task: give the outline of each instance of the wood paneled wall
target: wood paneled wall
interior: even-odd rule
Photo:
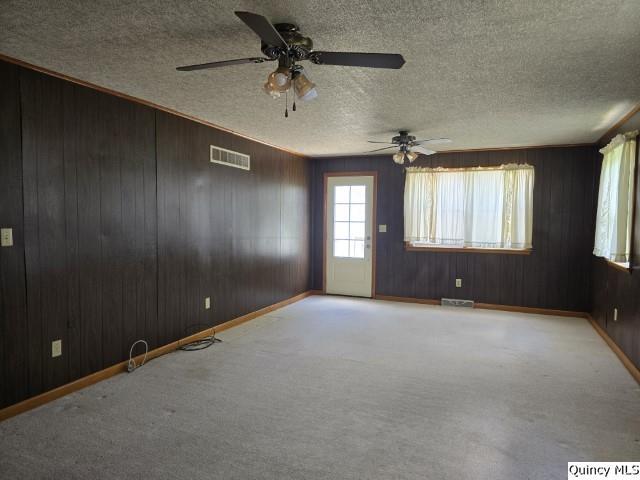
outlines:
[[[0,226],[14,228],[14,246],[0,249],[0,408],[125,360],[135,339],[145,338],[153,348],[308,290],[309,258],[310,169],[308,160],[154,109],[0,61]],[[251,154],[251,172],[209,163],[209,144]],[[51,341],[62,338],[63,356],[51,359]],[[212,310],[204,310],[204,297],[212,298]]]
[[[28,396],[28,371],[26,358],[28,351],[28,338],[26,305],[24,238],[23,213],[22,157],[19,84],[19,70],[13,66],[0,62],[0,226],[13,228],[14,248],[0,248],[0,406],[12,404]]]
[[[313,161],[312,188],[312,285],[314,289],[322,289],[322,237],[323,173],[328,172],[378,170],[377,224],[387,224],[387,233],[377,233],[376,293],[382,295],[434,299],[445,297],[470,299],[484,303],[580,311],[590,311],[591,254],[593,239],[596,195],[594,187],[597,158],[596,149],[591,147],[548,148],[436,154],[416,161],[416,165],[454,167],[499,165],[505,163],[529,163],[535,167],[533,238],[533,251],[529,256],[515,255],[405,251],[403,241],[403,211],[404,169],[396,165],[389,156],[320,158]],[[462,288],[455,288],[455,278],[462,278]]]
[[[640,167],[636,172],[636,188],[635,211],[632,253],[632,263],[633,267],[631,271],[622,271],[612,266],[602,259],[593,257],[592,317],[608,334],[636,366],[640,369]],[[636,130],[640,127],[640,111],[604,138],[606,143],[616,134]],[[598,174],[600,169],[602,156],[598,153]],[[617,320],[614,320],[614,308],[618,311]]]

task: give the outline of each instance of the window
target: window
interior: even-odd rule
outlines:
[[[364,258],[365,240],[365,221],[366,189],[366,185],[352,185],[350,186],[335,186],[334,197],[334,226],[333,230],[334,242],[334,248],[333,253],[335,257],[360,258]]]
[[[526,250],[531,248],[533,206],[534,168],[529,165],[508,164],[497,167],[455,169],[437,168],[407,168],[406,175],[404,201],[405,242],[415,247],[436,247]]]
[[[603,154],[603,159],[599,187],[594,250],[593,254],[627,267],[629,266],[634,192],[634,176],[636,157],[636,137],[639,133],[636,131],[618,135],[606,146],[599,151]]]

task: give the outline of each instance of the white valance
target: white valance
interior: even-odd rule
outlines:
[[[532,234],[534,168],[526,164],[508,164],[497,167],[452,168],[425,168],[411,167],[406,169],[404,207],[405,241],[430,245],[473,247],[531,249]]]

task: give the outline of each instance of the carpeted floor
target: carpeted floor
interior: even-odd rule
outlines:
[[[586,320],[331,297],[311,297],[219,335],[225,341],[201,352],[176,352],[157,359],[132,374],[118,376],[0,424],[0,478],[5,479],[420,479],[566,479],[567,461],[640,461],[640,388]]]

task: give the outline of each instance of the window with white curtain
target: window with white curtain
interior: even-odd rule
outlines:
[[[405,241],[414,246],[435,247],[506,249],[524,250],[532,247],[534,168],[529,165],[508,164],[497,167],[457,168],[427,168],[411,167],[406,169],[404,200],[404,215]]]
[[[636,158],[636,139],[638,131],[617,135],[607,146],[600,150],[603,155],[603,160],[599,186],[595,241],[593,254],[614,262],[628,265],[630,258],[632,222],[634,191],[634,177]]]

